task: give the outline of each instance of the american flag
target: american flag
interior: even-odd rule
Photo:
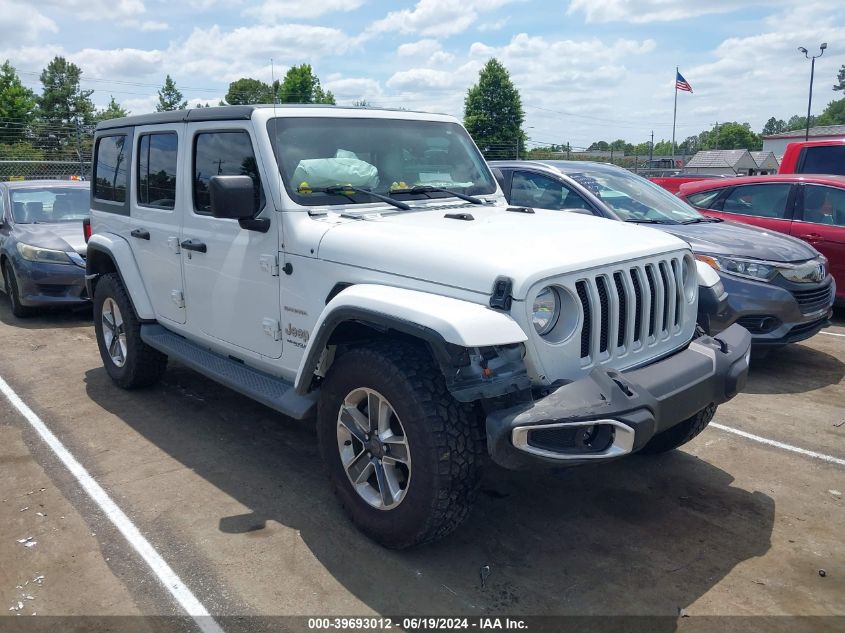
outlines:
[[[693,91],[690,85],[679,72],[676,71],[676,90],[687,91],[692,93]]]

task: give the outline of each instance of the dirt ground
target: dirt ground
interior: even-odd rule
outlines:
[[[88,314],[48,313],[25,321],[13,318],[4,297],[0,301],[0,374],[96,479],[210,612],[222,616],[401,614],[502,615],[690,615],[775,616],[845,616],[845,468],[711,427],[682,450],[659,457],[633,456],[610,464],[539,474],[509,472],[492,466],[486,471],[481,497],[468,523],[441,543],[403,552],[386,551],[366,540],[349,524],[332,495],[320,465],[313,428],[286,419],[173,363],[160,386],[128,393],[114,387],[102,367]],[[182,612],[146,566],[17,411],[0,396],[0,613],[7,615],[174,615]],[[840,312],[832,329],[755,363],[746,392],[718,410],[715,423],[819,453],[845,459],[845,314]],[[817,618],[802,621],[802,630],[825,630],[845,624],[845,620]],[[748,630],[747,620],[725,619],[723,629]],[[481,569],[487,565],[490,573],[482,584]]]

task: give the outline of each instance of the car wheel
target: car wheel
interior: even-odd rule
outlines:
[[[688,443],[705,429],[712,419],[717,408],[716,404],[711,404],[701,411],[673,427],[655,435],[639,452],[645,454],[657,454],[667,452]]]
[[[118,275],[114,273],[103,275],[96,285],[93,304],[93,315],[96,336],[100,353],[105,369],[113,381],[124,390],[149,386],[157,382],[166,369],[167,357],[142,341],[140,334],[140,325],[127,293]]]
[[[485,446],[480,422],[470,409],[454,400],[448,391],[439,369],[424,350],[412,344],[400,343],[353,349],[336,360],[323,383],[318,408],[318,435],[321,453],[337,496],[354,524],[373,540],[387,547],[400,549],[439,539],[454,530],[467,516],[477,490]]]
[[[10,302],[13,315],[19,318],[23,318],[31,316],[36,312],[35,308],[21,304],[19,288],[14,270],[12,266],[9,262],[5,262],[3,268],[4,283]]]

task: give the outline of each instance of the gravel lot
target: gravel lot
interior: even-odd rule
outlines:
[[[13,318],[4,297],[0,302],[0,375],[99,483],[206,608],[215,615],[440,614],[486,615],[573,614],[665,615],[768,615],[845,616],[845,378],[845,312],[827,332],[755,363],[746,392],[718,410],[715,422],[729,428],[710,428],[683,450],[656,458],[635,456],[607,465],[540,474],[513,473],[490,466],[476,510],[463,528],[442,543],[405,552],[385,551],[367,541],[347,521],[332,497],[318,458],[314,432],[173,363],[158,388],[130,393],[115,389],[102,368],[88,314],[49,313],[26,321]],[[10,402],[0,396],[0,610],[5,615],[169,615],[183,613],[142,560]],[[803,631],[845,626],[845,619],[819,618],[802,621]],[[727,430],[742,431],[788,445],[778,448]],[[725,619],[723,629],[748,630],[748,620]],[[790,446],[837,458],[838,463],[787,450]],[[482,585],[479,571],[486,565],[491,571]]]

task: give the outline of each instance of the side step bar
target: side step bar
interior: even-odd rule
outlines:
[[[142,324],[140,332],[142,340],[148,345],[200,373],[287,416],[297,420],[307,419],[315,414],[317,393],[313,392],[303,396],[296,393],[292,384],[278,378],[206,349],[172,332],[157,324]]]

